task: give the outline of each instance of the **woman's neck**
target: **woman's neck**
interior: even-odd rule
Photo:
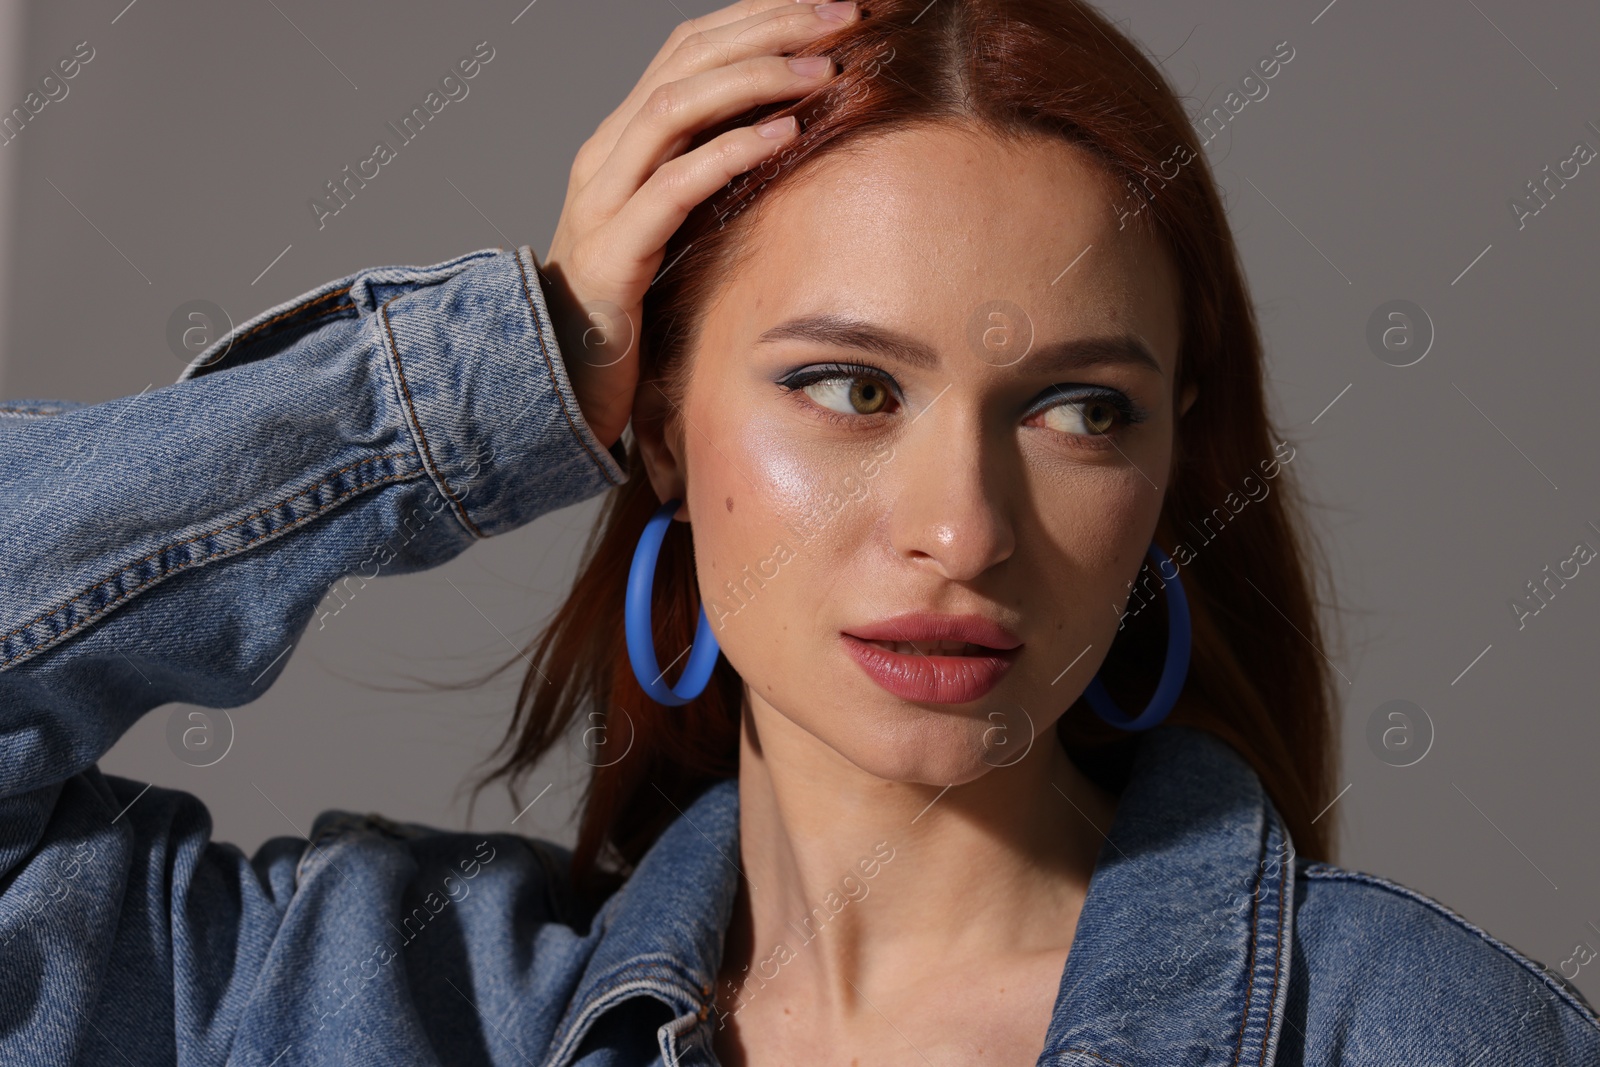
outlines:
[[[1014,763],[986,771],[971,781],[949,787],[888,781],[868,774],[754,696],[747,696],[740,755],[740,889],[727,936],[716,1004],[725,1022],[763,1017],[779,1008],[842,1026],[877,1002],[872,991],[905,984],[908,975],[960,982],[962,973],[1007,975],[1031,965],[1058,978],[1116,800],[1077,771],[1049,728]]]

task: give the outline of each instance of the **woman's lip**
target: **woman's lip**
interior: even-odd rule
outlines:
[[[866,640],[928,642],[944,639],[957,640],[979,644],[998,650],[1011,650],[1021,645],[1022,641],[1000,623],[981,614],[969,613],[952,615],[922,611],[909,611],[868,624],[850,626],[841,632]]]
[[[845,632],[841,637],[846,650],[872,680],[892,694],[910,701],[955,704],[966,703],[980,698],[994,688],[1016,660],[1021,647],[1004,650],[994,649],[983,655],[929,655],[897,653]]]

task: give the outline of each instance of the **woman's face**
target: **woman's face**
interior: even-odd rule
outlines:
[[[1174,371],[1179,339],[1178,282],[1165,253],[1150,239],[1117,227],[1123,194],[1083,151],[1053,140],[1019,146],[984,135],[931,126],[876,139],[868,149],[831,157],[764,207],[750,235],[754,250],[706,313],[681,410],[670,410],[666,452],[646,438],[646,458],[657,493],[686,500],[703,603],[724,654],[743,679],[757,729],[786,720],[861,769],[887,780],[956,785],[1014,760],[1077,699],[1106,655],[1159,516],[1174,436]],[[977,616],[990,627],[955,634],[986,649],[932,645],[907,613]]]

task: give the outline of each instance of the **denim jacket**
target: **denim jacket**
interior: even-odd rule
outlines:
[[[174,384],[103,404],[0,403],[0,1063],[282,1067],[343,1063],[620,1067],[713,1064],[713,992],[738,879],[738,784],[712,785],[664,833],[623,886],[598,905],[582,905],[568,888],[566,849],[515,834],[452,832],[335,810],[318,817],[308,838],[273,838],[251,855],[212,839],[208,811],[194,796],[101,773],[96,761],[141,714],[168,702],[236,708],[270,686],[335,582],[429,568],[486,539],[623,482],[620,448],[605,449],[583,422],[561,360],[529,249],[479,251],[432,267],[366,269],[260,314],[199,355]],[[1600,1064],[1600,1019],[1561,978],[1428,898],[1385,880],[1296,857],[1282,821],[1247,764],[1225,744],[1192,729],[1165,725],[1141,739],[1089,886],[1039,1064],[1103,1067]],[[783,975],[760,970],[745,996],[782,996]]]

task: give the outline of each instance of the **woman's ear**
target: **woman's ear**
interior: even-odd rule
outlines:
[[[631,418],[634,433],[649,480],[661,503],[673,498],[683,502],[672,517],[681,521],[689,521],[682,446],[678,428],[680,422],[658,379],[640,382],[635,394]]]
[[[1180,418],[1188,411],[1197,398],[1198,390],[1198,384],[1191,381],[1184,388],[1179,407],[1178,414]]]

